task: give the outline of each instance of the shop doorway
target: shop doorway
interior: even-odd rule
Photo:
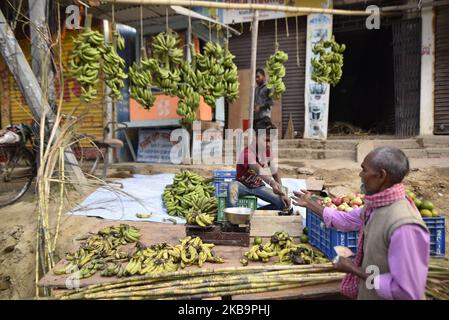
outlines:
[[[391,135],[395,133],[395,106],[393,32],[391,26],[384,26],[378,30],[366,30],[334,31],[336,42],[345,43],[347,47],[344,58],[343,76],[339,84],[335,87],[331,87],[330,96],[329,121],[329,134],[351,134],[351,129],[371,135]]]

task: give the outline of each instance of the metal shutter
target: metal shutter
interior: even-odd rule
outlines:
[[[435,8],[436,12],[436,25],[435,48],[435,97],[434,130],[434,134],[449,134],[449,6],[441,6]]]
[[[299,58],[300,66],[297,65],[296,36],[296,28],[295,17],[288,19],[289,38],[287,37],[285,19],[278,19],[278,40],[280,49],[284,51],[289,55],[289,59],[286,64],[286,76],[284,80],[287,89],[282,98],[282,133],[284,134],[287,128],[290,112],[292,116],[295,129],[301,137],[304,129],[304,97],[305,75],[306,33],[306,17],[298,17]],[[265,63],[269,56],[274,53],[275,45],[275,21],[259,21],[259,32],[257,58],[257,67],[265,67]],[[233,36],[230,41],[230,50],[236,57],[235,61],[238,68],[245,69],[250,68],[251,38],[250,23],[245,23],[242,29],[243,32],[241,36]],[[241,30],[241,25],[235,25],[236,30]]]

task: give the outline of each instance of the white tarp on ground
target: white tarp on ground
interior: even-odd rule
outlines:
[[[68,213],[71,215],[100,217],[105,219],[114,220],[147,221],[173,223],[163,219],[170,217],[163,206],[162,200],[162,196],[165,186],[173,182],[174,174],[160,174],[156,175],[135,175],[131,178],[118,180],[123,186],[122,192],[114,192],[109,189],[101,187],[90,195],[78,206]],[[290,195],[293,190],[305,189],[306,185],[305,180],[293,179],[282,179],[283,185],[289,189]],[[135,216],[139,213],[152,213],[151,218],[140,219]],[[260,199],[258,201],[258,207],[268,204]],[[305,209],[300,208],[301,215],[305,220]],[[178,223],[185,223],[185,219],[176,217]],[[296,211],[300,207],[295,207]]]

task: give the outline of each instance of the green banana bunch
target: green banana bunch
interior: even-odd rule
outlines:
[[[162,196],[164,205],[166,208],[169,215],[182,217],[186,218],[191,208],[195,210],[204,210],[203,213],[214,214],[216,213],[216,200],[214,197],[215,188],[202,177],[187,170],[185,170],[175,175],[173,184],[166,186]],[[213,197],[213,201],[209,199]],[[198,202],[195,207],[194,206],[196,202]],[[200,199],[207,198],[204,200]],[[200,208],[198,205],[200,203]]]
[[[335,40],[334,35],[331,40],[323,41],[315,45],[312,51],[315,55],[319,55],[319,59],[315,58],[311,60],[312,68],[312,80],[318,83],[328,83],[335,87],[339,82],[342,76],[343,58],[343,53],[346,49],[345,44],[338,44]]]
[[[111,44],[105,44],[102,51],[103,65],[103,70],[107,78],[105,82],[111,90],[109,95],[112,99],[119,100],[123,100],[123,97],[120,91],[125,85],[124,81],[122,81],[128,77],[124,72],[125,65],[125,61],[119,56],[114,48]]]
[[[86,28],[78,37],[73,38],[74,48],[70,58],[69,67],[70,72],[81,85],[81,100],[87,103],[96,97],[98,92],[95,88],[99,78],[100,67],[101,49],[104,42],[104,36],[98,31],[93,31],[89,28]]]
[[[125,40],[116,29],[112,32],[112,36],[116,38],[117,40],[117,49],[122,50],[126,49],[125,48]]]
[[[276,100],[280,98],[286,89],[283,79],[285,77],[286,71],[284,64],[288,59],[288,55],[284,51],[278,50],[274,54],[270,56],[266,63],[266,67],[268,75],[267,88],[270,89],[270,96]]]
[[[314,250],[311,246],[302,243],[297,244],[293,243],[293,239],[286,231],[280,231],[275,233],[264,246],[262,243],[253,245],[248,252],[244,254],[245,258],[240,261],[243,265],[247,265],[248,261],[256,261],[269,262],[271,257],[278,256],[278,264],[296,264],[325,263],[329,261],[324,258],[324,254]]]
[[[197,225],[203,227],[209,226],[213,224],[214,222],[215,216],[210,215],[205,213],[203,213],[200,211],[196,211],[192,210],[192,211],[188,213],[186,219],[189,224],[193,225]]]
[[[192,123],[196,118],[196,113],[200,106],[201,98],[200,91],[202,80],[202,75],[196,73],[189,62],[183,61],[181,64],[181,73],[180,71],[181,82],[178,87],[177,94],[178,98],[179,98],[177,110],[177,114],[183,117],[184,122],[188,123]]]
[[[174,97],[177,96],[177,92],[178,84],[181,80],[181,73],[179,69],[180,64],[183,62],[183,50],[179,47],[180,39],[178,34],[170,31],[171,32],[164,32],[160,33],[154,37],[151,44],[152,48],[152,58],[147,61],[146,63],[153,77],[154,84],[162,90],[166,94]]]
[[[238,69],[234,62],[235,57],[229,50],[229,45],[227,40],[225,43],[225,48],[224,52],[225,52],[223,59],[222,65],[224,69],[224,73],[223,76],[225,85],[225,97],[229,103],[235,102],[238,96],[239,92],[239,88],[240,84],[239,85]]]
[[[149,110],[154,104],[156,97],[152,94],[151,87],[152,77],[151,72],[148,67],[148,62],[146,58],[143,58],[139,64],[134,63],[129,70],[129,77],[131,82],[130,95],[135,100],[146,109]]]
[[[54,274],[58,275],[69,274],[79,270],[81,279],[94,275],[97,270],[103,270],[106,274],[107,272],[102,269],[107,268],[107,262],[115,261],[116,262],[130,260],[127,253],[119,250],[120,247],[129,243],[136,243],[140,238],[140,233],[137,228],[124,224],[118,226],[102,228],[97,234],[89,236],[81,245],[79,249],[72,253],[66,253],[65,259],[67,260],[67,264],[60,268],[54,269]]]

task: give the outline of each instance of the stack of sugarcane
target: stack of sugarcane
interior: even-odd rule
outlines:
[[[126,279],[120,279],[114,283],[97,284],[64,294],[60,299],[133,299],[137,300],[148,299],[198,299],[214,297],[270,292],[326,283],[333,283],[341,281],[345,277],[343,273],[334,272],[331,264],[324,264],[320,265],[288,266],[258,266],[242,268],[231,268],[185,271],[168,273],[156,275],[148,275]]]
[[[169,215],[182,217],[186,218],[192,207],[193,209],[195,202],[202,198],[210,198],[214,197],[215,188],[202,177],[187,170],[175,175],[173,184],[166,186],[163,195],[163,201]]]
[[[449,300],[449,259],[445,258],[435,258],[430,260],[428,278],[427,277],[426,295],[429,299],[440,300]]]

